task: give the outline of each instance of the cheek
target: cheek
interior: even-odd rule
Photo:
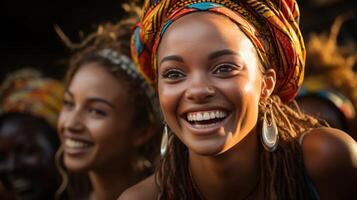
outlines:
[[[242,89],[243,97],[244,95],[250,98],[251,102],[248,103],[254,104],[258,104],[260,98],[261,88],[259,82],[260,81],[254,80],[256,81],[251,81],[246,84]]]
[[[129,157],[131,152],[135,151],[133,144],[133,137],[130,135],[134,134],[131,130],[129,125],[129,120],[122,121],[114,121],[114,123],[103,124],[99,126],[92,127],[92,138],[96,146],[97,152],[97,156],[99,156],[99,160],[104,160],[112,162],[117,162],[120,158],[125,157]]]
[[[182,92],[182,87],[184,86],[180,86],[180,84],[175,85],[175,86],[163,83],[161,85],[159,80],[158,91],[159,99],[161,108],[165,119],[167,120],[172,117],[174,116],[180,100]]]
[[[109,145],[114,143],[116,144],[118,143],[129,142],[127,136],[130,132],[131,122],[130,120],[121,118],[121,119],[116,118],[112,118],[110,119],[97,121],[95,122],[91,122],[87,123],[87,127],[90,134],[95,143],[101,144],[104,145]]]
[[[104,141],[112,139],[116,135],[112,133],[116,132],[116,130],[114,130],[119,128],[114,125],[116,124],[111,121],[111,120],[94,120],[87,123],[87,128],[92,138],[96,142]]]
[[[60,111],[57,123],[57,131],[59,136],[61,137],[62,133],[62,130],[64,126],[65,120],[67,118],[68,118],[67,112],[63,110],[61,110],[61,113]]]
[[[243,122],[246,126],[250,127],[254,126],[258,117],[258,108],[260,97],[261,87],[260,83],[258,79],[254,79],[256,80],[250,81],[243,87],[242,88],[242,94],[243,110],[246,114],[245,118],[244,118]]]
[[[251,103],[258,104],[261,94],[261,90],[262,90],[261,86],[262,80],[261,74],[256,70],[252,70],[250,71],[249,71],[247,80],[242,85],[242,90],[243,96],[245,95],[250,98],[253,102],[249,102]]]
[[[22,161],[24,165],[34,168],[40,168],[46,165],[44,164],[49,161],[46,157],[46,156],[38,152],[39,153],[27,155],[23,155],[23,157]]]
[[[260,97],[260,93],[261,89],[260,84],[258,79],[252,79],[245,77],[241,77],[229,83],[228,82],[220,87],[221,91],[225,91],[226,98],[228,98],[230,102],[234,105],[237,110],[239,115],[245,113],[244,115],[248,115],[252,114],[257,115],[254,113],[256,113]]]

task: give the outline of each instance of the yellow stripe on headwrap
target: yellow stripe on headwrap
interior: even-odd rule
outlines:
[[[5,80],[0,89],[1,100],[0,109],[0,113],[13,112],[29,113],[37,117],[41,117],[49,122],[54,127],[56,127],[57,120],[62,104],[62,100],[64,92],[64,88],[61,82],[55,80],[42,77],[40,73],[31,69],[23,69],[8,75]]]

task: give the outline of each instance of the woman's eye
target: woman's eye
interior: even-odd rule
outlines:
[[[107,116],[107,113],[99,109],[93,108],[89,108],[88,111],[92,116],[97,117],[103,117]]]
[[[225,64],[220,64],[215,67],[213,71],[214,74],[219,75],[233,75],[238,72],[238,71],[240,67],[236,65],[228,63],[223,63]]]
[[[184,77],[185,77],[185,75],[181,70],[175,69],[170,69],[166,71],[162,74],[162,77],[165,79],[171,79],[175,80],[180,79]]]
[[[66,108],[70,108],[74,107],[74,102],[69,100],[64,99],[63,102],[63,107]]]

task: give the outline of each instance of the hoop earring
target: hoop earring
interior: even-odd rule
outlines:
[[[165,123],[162,137],[160,151],[161,157],[164,157],[166,155],[168,146],[168,128],[166,123]]]
[[[275,121],[274,116],[272,109],[272,101],[271,98],[266,107],[266,109],[264,113],[262,127],[262,136],[261,138],[263,146],[267,151],[272,152],[277,148],[278,144],[279,137],[278,134],[278,129]],[[270,122],[269,124],[268,117],[268,113],[270,116]]]

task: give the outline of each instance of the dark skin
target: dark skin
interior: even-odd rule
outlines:
[[[54,131],[48,132],[44,131],[49,127],[43,125],[45,122],[27,114],[25,115],[18,114],[15,116],[1,118],[0,133],[0,153],[1,157],[0,162],[0,180],[7,191],[7,193],[11,194],[17,199],[44,199],[53,198],[56,187],[58,186],[56,181],[57,175],[53,160],[55,149],[55,147],[44,134],[55,134]]]
[[[14,195],[6,189],[2,182],[0,182],[0,199],[5,199],[10,200],[14,199]]]
[[[259,179],[258,150],[257,132],[258,105],[259,101],[265,101],[273,92],[276,80],[274,70],[261,71],[261,65],[252,43],[239,29],[235,24],[225,17],[205,12],[200,12],[186,15],[175,21],[166,31],[161,41],[158,52],[158,90],[161,108],[166,121],[173,132],[187,147],[189,151],[189,166],[192,176],[202,196],[207,200],[224,199],[243,199],[253,191],[255,199],[263,199],[261,185],[256,186]],[[356,162],[356,144],[351,138],[341,131],[334,129],[325,128],[313,130],[306,135],[302,145],[305,164],[322,199],[333,199],[354,194],[350,187],[356,179]],[[119,199],[123,200],[132,199],[157,199],[158,189],[155,183],[154,177],[150,177],[137,185],[127,190]],[[199,113],[212,112],[215,111],[222,112],[225,117],[214,124],[191,123],[189,117],[197,120]],[[325,158],[320,162],[316,163],[316,157]],[[350,176],[341,176],[341,171]],[[230,50],[222,53],[222,49]],[[325,181],[328,176],[330,181]],[[332,153],[329,149],[335,149]],[[333,191],[329,189],[335,187]]]

